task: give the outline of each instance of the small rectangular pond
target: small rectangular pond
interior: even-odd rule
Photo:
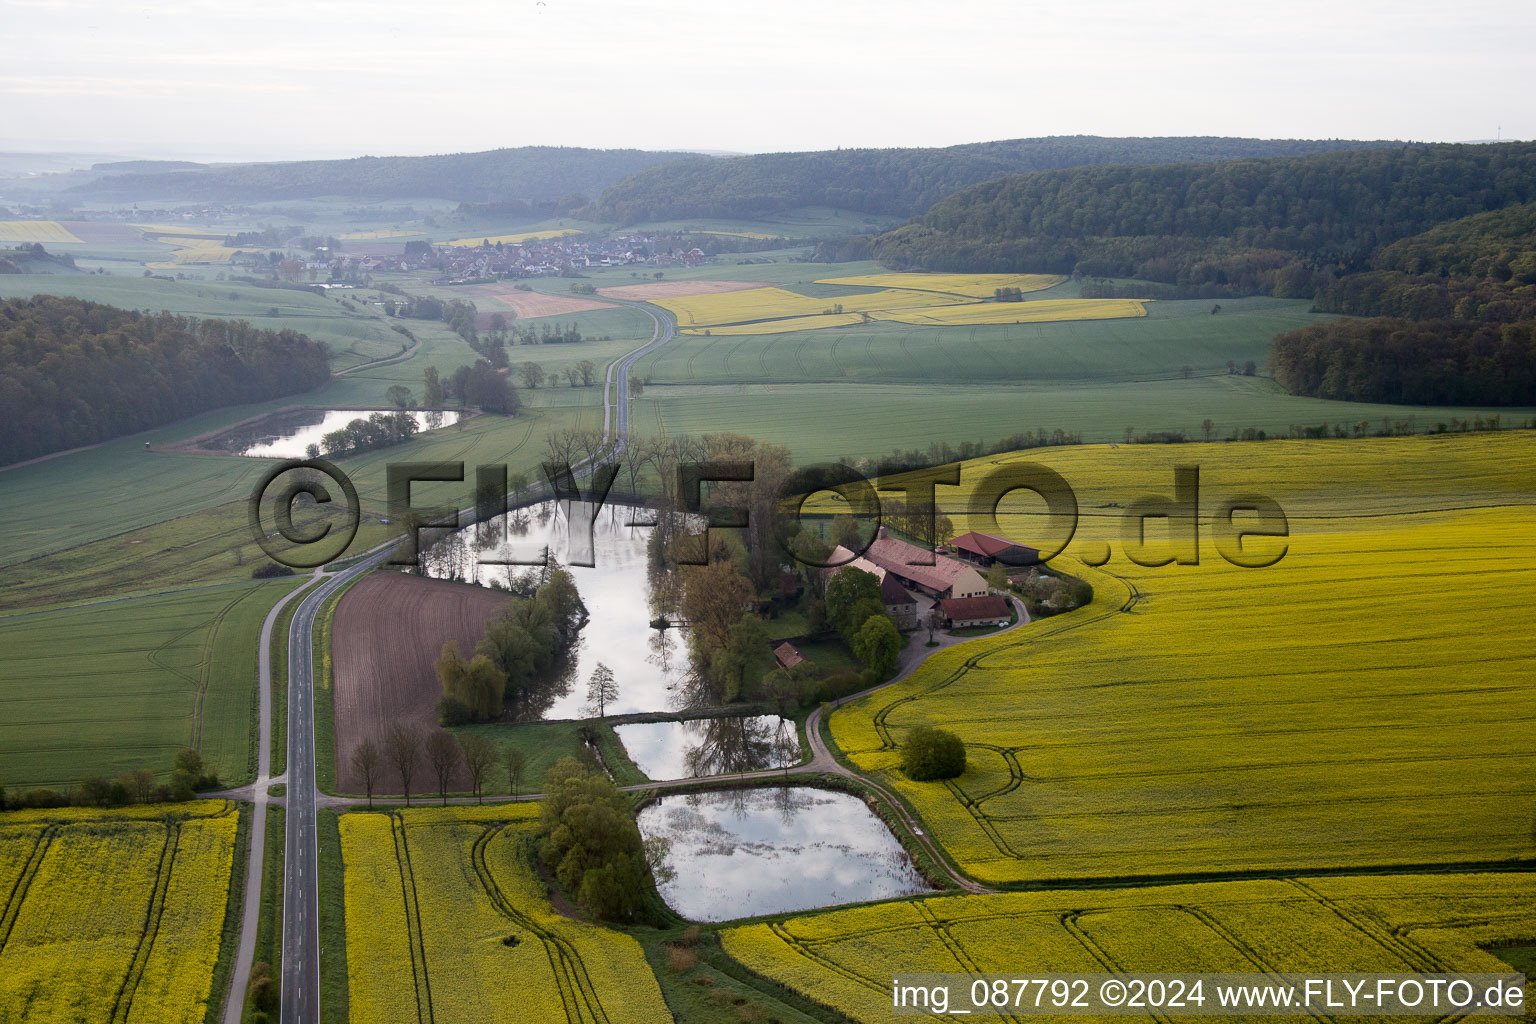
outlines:
[[[613,728],[630,758],[645,775],[656,782],[705,776],[732,774],[781,768],[797,764],[802,756],[795,721],[774,716],[741,716],[618,725]]]
[[[674,911],[691,920],[715,922],[858,902],[901,897],[931,891],[896,838],[857,796],[803,786],[780,787],[668,795],[645,807],[637,818],[644,837],[663,836],[672,842],[669,862],[677,877],[660,887],[661,896]]]
[[[325,435],[345,427],[353,420],[364,419],[377,412],[392,414],[400,410],[347,410],[299,409],[276,413],[237,427],[200,443],[202,448],[253,457],[289,459],[303,459],[310,445],[320,445]],[[420,432],[456,424],[462,414],[457,411],[408,411]]]

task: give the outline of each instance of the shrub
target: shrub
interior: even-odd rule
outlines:
[[[475,719],[470,707],[455,697],[445,695],[438,701],[437,710],[440,725],[446,728],[450,728],[469,724]]]
[[[266,579],[288,577],[294,576],[295,572],[290,566],[269,562],[252,570],[251,575],[252,579]]]
[[[930,781],[959,777],[966,769],[966,753],[962,741],[953,733],[930,726],[918,726],[910,731],[902,748],[901,769],[913,781]]]

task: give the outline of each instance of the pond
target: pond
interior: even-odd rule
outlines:
[[[740,716],[648,723],[630,723],[613,727],[631,760],[651,780],[662,781],[781,768],[798,764],[802,755],[795,721],[775,716]]]
[[[537,561],[547,549],[572,573],[589,616],[564,671],[550,681],[550,690],[537,701],[537,718],[558,719],[589,717],[585,685],[600,661],[613,671],[620,696],[605,707],[608,715],[647,711],[677,711],[687,706],[688,657],[685,633],[677,627],[661,630],[651,628],[651,574],[647,552],[650,527],[628,525],[652,513],[620,505],[603,505],[593,521],[592,548],[572,551],[567,503],[546,501],[447,535],[428,547],[424,540],[421,560],[423,574],[481,584],[505,583],[530,569],[528,565],[490,563],[494,561]],[[589,567],[572,561],[593,562]]]
[[[659,889],[672,910],[691,920],[714,922],[863,901],[901,897],[931,891],[894,836],[857,796],[798,785],[733,791],[670,795],[642,809],[637,821],[644,837],[662,836],[671,840],[670,864],[677,876]]]
[[[393,413],[399,410],[342,410],[300,409],[276,413],[254,422],[236,427],[202,443],[205,448],[253,457],[304,459],[309,444],[319,445],[325,434],[341,429],[355,419],[366,419],[375,412]],[[459,411],[433,411],[409,412],[421,432],[455,424],[462,415]]]

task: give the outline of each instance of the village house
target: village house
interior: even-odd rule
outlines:
[[[917,602],[914,596],[901,585],[892,574],[884,574],[881,583],[881,595],[886,611],[900,632],[910,631],[917,628]]]

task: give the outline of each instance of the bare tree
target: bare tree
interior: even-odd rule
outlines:
[[[509,781],[509,791],[513,797],[519,796],[521,783],[527,764],[527,758],[525,753],[520,749],[514,746],[507,746],[503,752],[503,758]]]
[[[421,757],[421,737],[415,729],[401,725],[395,725],[388,733],[385,740],[386,756],[399,775],[408,807],[411,797],[411,785]]]
[[[427,739],[426,746],[427,757],[437,780],[442,805],[446,805],[446,792],[450,779],[458,765],[460,754],[459,745],[451,734],[442,730],[431,732]]]
[[[599,717],[604,717],[607,704],[617,699],[619,693],[614,674],[608,666],[599,662],[589,678],[587,693],[588,700],[591,706],[596,709]]]
[[[371,739],[366,739],[353,750],[350,758],[352,767],[363,783],[370,807],[371,809],[374,789],[382,763],[382,757],[377,747]]]
[[[458,738],[460,751],[471,778],[473,791],[483,804],[483,784],[495,757],[496,751],[494,745],[484,736],[478,733],[472,733]]]

